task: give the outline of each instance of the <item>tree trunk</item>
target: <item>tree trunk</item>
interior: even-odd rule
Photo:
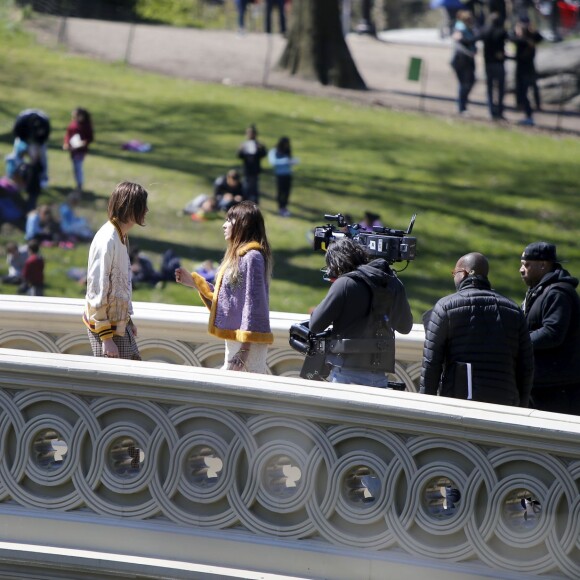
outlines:
[[[287,45],[279,63],[280,67],[293,75],[312,80],[318,80],[321,84],[361,90],[367,88],[357,69],[343,36],[339,12],[338,0],[292,0],[291,21]]]

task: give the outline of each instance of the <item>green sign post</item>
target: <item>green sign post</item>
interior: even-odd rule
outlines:
[[[423,110],[424,106],[423,102],[424,98],[427,75],[427,63],[423,61],[423,59],[416,57],[410,57],[407,79],[414,82],[421,81],[420,104],[420,109]]]
[[[423,61],[421,58],[411,57],[409,64],[408,75],[408,81],[419,81],[421,76],[421,72]]]

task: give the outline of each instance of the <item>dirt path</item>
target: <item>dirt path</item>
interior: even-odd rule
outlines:
[[[82,19],[43,17],[29,23],[42,43],[55,45],[59,38],[70,50],[113,62],[126,61],[133,66],[187,79],[236,85],[261,86],[318,96],[328,96],[400,110],[421,110],[427,113],[456,118],[456,81],[449,64],[451,47],[443,41],[410,31],[404,41],[385,42],[365,36],[349,35],[347,41],[356,63],[370,90],[361,92],[334,88],[295,78],[275,70],[275,65],[284,48],[285,40],[278,35],[251,33],[241,36],[234,32],[185,29],[162,26],[135,25]],[[580,136],[580,115],[559,112],[557,108],[548,108],[535,116],[537,126],[533,131],[562,131]],[[478,62],[479,79],[473,91],[468,121],[489,123],[482,77],[483,65]],[[425,77],[422,83],[406,80],[410,57],[423,58]],[[514,98],[508,94],[506,115],[509,125],[516,127],[523,114],[510,107]]]

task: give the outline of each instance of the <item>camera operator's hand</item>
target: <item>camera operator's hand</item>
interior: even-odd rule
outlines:
[[[189,272],[184,268],[180,267],[175,270],[175,276],[176,282],[181,284],[185,286],[191,287],[197,289],[196,284],[190,272]]]

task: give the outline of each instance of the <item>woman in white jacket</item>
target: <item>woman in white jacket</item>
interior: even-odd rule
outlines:
[[[147,204],[148,193],[141,185],[129,182],[123,182],[117,185],[110,198],[108,206],[108,220],[95,235],[91,244],[88,262],[86,304],[83,320],[88,330],[88,334],[94,356],[140,360],[140,355],[135,339],[137,332],[131,319],[132,303],[131,267],[129,257],[128,231],[135,225],[143,226],[148,209]]]

